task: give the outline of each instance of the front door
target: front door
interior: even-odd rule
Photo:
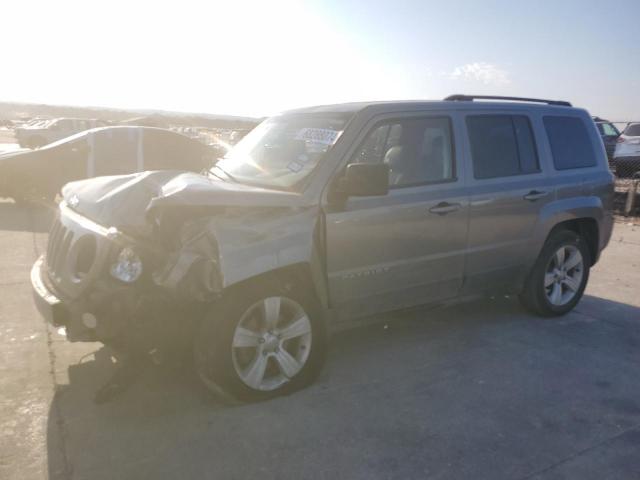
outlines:
[[[326,215],[327,267],[331,306],[342,316],[352,317],[412,306],[456,295],[461,287],[466,243],[468,202],[458,168],[461,164],[454,140],[454,120],[447,115],[414,116],[379,118],[371,126],[357,149],[351,154],[349,163],[366,162],[384,162],[390,166],[390,191],[386,196],[349,198],[341,209],[334,209],[328,204],[325,209]]]

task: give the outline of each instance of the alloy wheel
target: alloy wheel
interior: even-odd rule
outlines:
[[[232,356],[235,372],[245,385],[255,390],[268,391],[276,390],[288,382],[303,369],[309,357],[312,340],[312,328],[310,319],[302,306],[290,298],[279,296],[266,298],[252,305],[243,315],[235,328],[232,344]]]
[[[547,299],[553,306],[562,306],[568,304],[576,295],[580,289],[584,274],[584,259],[579,249],[573,245],[564,245],[559,248],[549,261],[544,278],[544,286]]]

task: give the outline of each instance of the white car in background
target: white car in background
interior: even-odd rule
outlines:
[[[17,140],[21,147],[32,148],[37,148],[86,130],[98,127],[108,126],[106,122],[98,120],[74,118],[58,118],[56,119],[40,121],[33,124],[28,124],[22,127],[16,128],[15,135]]]
[[[612,164],[615,168],[617,177],[627,178],[632,177],[640,171],[640,123],[630,123],[621,134],[618,138],[613,158]]]

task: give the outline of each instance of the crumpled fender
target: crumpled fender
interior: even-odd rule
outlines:
[[[205,227],[200,229],[198,224],[187,224],[183,230],[180,249],[170,253],[165,263],[153,273],[153,280],[158,286],[171,291],[181,297],[190,298],[201,301],[206,301],[210,300],[220,293],[223,287],[219,264],[217,245],[213,232]]]
[[[322,302],[326,304],[322,258],[316,241],[319,216],[319,207],[299,208],[272,208],[230,209],[215,216],[193,220],[185,223],[180,234],[180,247],[169,255],[165,264],[154,273],[154,282],[180,296],[208,302],[221,294],[223,290],[242,281],[284,268],[302,264],[310,267],[313,282]]]

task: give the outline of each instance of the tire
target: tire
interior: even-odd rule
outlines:
[[[567,230],[560,230],[552,234],[545,243],[530,273],[520,297],[521,303],[529,310],[538,315],[545,317],[561,316],[571,311],[580,300],[582,296],[588,280],[591,261],[591,255],[584,239],[574,232]]]
[[[194,341],[194,356],[196,372],[207,389],[219,398],[221,391],[239,401],[262,401],[277,396],[291,393],[313,382],[320,371],[326,356],[326,330],[322,316],[322,310],[315,296],[304,292],[302,288],[292,288],[272,282],[250,282],[234,288],[216,303],[205,317]]]

